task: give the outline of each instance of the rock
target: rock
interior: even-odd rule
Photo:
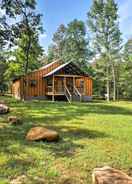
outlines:
[[[8,117],[8,122],[14,125],[17,125],[22,123],[20,119],[21,118],[19,118],[15,116],[12,116]]]
[[[29,141],[31,141],[44,140],[49,141],[57,141],[59,137],[59,134],[55,131],[47,129],[43,127],[33,127],[35,128],[31,128],[27,134],[26,139]]]
[[[9,107],[8,106],[4,104],[0,104],[0,114],[4,114],[9,112]]]
[[[19,176],[11,181],[10,184],[22,184],[26,183],[26,176],[24,175],[20,176]]]
[[[102,168],[98,168],[94,169],[92,176],[93,180],[93,184],[132,184],[132,177],[130,177],[126,174],[121,171],[115,169],[107,166],[106,166]]]
[[[4,100],[0,100],[0,104],[5,104],[5,101]]]

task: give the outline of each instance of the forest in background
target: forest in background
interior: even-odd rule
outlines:
[[[0,91],[3,92],[8,89],[12,80],[20,75],[24,75],[56,59],[60,59],[64,62],[71,61],[75,63],[84,70],[88,72],[89,75],[93,77],[94,83],[93,93],[95,97],[102,98],[107,94],[107,100],[114,99],[112,100],[123,99],[132,99],[132,83],[131,79],[132,75],[132,38],[130,38],[124,43],[119,25],[118,6],[115,0],[94,0],[90,9],[87,14],[87,21],[85,24],[83,21],[75,19],[67,25],[61,24],[53,36],[52,43],[49,47],[47,54],[39,43],[39,36],[44,32],[42,23],[41,22],[42,15],[36,12],[37,1],[33,0],[0,0],[0,9],[4,12],[0,17]]]

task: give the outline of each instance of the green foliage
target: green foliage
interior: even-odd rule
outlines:
[[[88,14],[88,25],[90,29],[93,34],[93,45],[97,55],[98,53],[102,59],[102,56],[105,60],[106,61],[102,63],[101,69],[102,67],[102,74],[105,70],[105,75],[107,79],[105,81],[107,88],[108,99],[109,101],[110,95],[111,83],[113,83],[113,98],[115,101],[117,90],[117,79],[118,61],[120,60],[121,40],[121,34],[119,28],[118,18],[118,14],[117,13],[118,9],[117,5],[114,0],[94,0],[91,8]]]
[[[34,12],[35,6],[36,5],[35,1],[24,1],[26,2],[22,4],[22,21],[21,19],[18,25],[19,31],[20,32],[17,45],[18,47],[18,53],[17,53],[20,60],[22,59],[20,59],[22,56],[24,71],[24,73],[26,73],[31,70],[36,68],[37,64],[38,64],[38,65],[37,69],[39,66],[38,61],[40,58],[39,58],[43,53],[43,51],[40,45],[39,44],[39,33],[42,33],[43,29],[42,31],[41,20],[41,15]]]
[[[67,29],[62,23],[54,34],[53,36],[53,40],[54,46],[53,44],[54,56],[56,58],[62,58],[64,53],[63,52],[65,45],[65,38]]]
[[[62,24],[63,25],[60,25],[56,33],[54,34],[53,39],[53,44],[49,48],[48,52],[48,56],[49,60],[56,59],[61,59],[65,62],[71,61],[82,67],[86,70],[88,70],[87,64],[88,66],[88,60],[92,54],[91,50],[88,48],[89,44],[89,42],[86,36],[86,28],[83,22],[75,19],[67,25],[67,27]]]
[[[123,61],[121,62],[120,71],[120,84],[119,82],[120,88],[120,96],[126,98],[132,99],[132,84],[131,80],[132,72],[132,39],[130,38],[124,46],[123,54],[122,59],[123,57]]]
[[[30,49],[28,55],[28,72],[32,71],[41,67],[42,66],[42,62],[43,50],[41,46],[39,44],[38,36],[34,35],[33,37],[33,34],[30,41]],[[18,43],[18,48],[14,50],[13,55],[14,55],[16,59],[15,60],[16,63],[20,65],[19,67],[21,68],[21,73],[25,74],[26,63],[26,61],[25,63],[27,57],[26,55],[27,43],[28,38],[24,33],[19,40]]]
[[[5,64],[6,69],[4,71],[2,67],[1,66],[2,73],[3,75],[2,80],[4,83],[4,80],[8,81],[10,79],[16,77],[14,76],[22,75],[35,69],[39,68],[42,64],[43,50],[39,43],[39,34],[43,32],[43,31],[41,23],[41,15],[36,13],[36,1],[34,0],[24,0],[19,1],[15,0],[12,1],[8,0],[2,0],[0,7],[2,9],[5,11],[5,15],[1,18],[0,25],[0,32],[2,36],[1,38],[0,36],[0,44],[1,48],[0,53],[0,62],[3,67]],[[19,17],[18,18],[17,22],[10,24],[10,22],[14,22],[12,20],[16,21],[16,17]],[[7,53],[6,53],[3,58],[3,53],[5,52],[5,49]],[[9,48],[12,47],[11,49]]]
[[[66,35],[64,53],[64,60],[66,61],[70,61],[74,62],[79,65],[84,67],[85,66],[87,65],[88,57],[88,42],[86,38],[86,29],[84,23],[82,21],[74,20],[73,22],[69,23],[67,28]]]
[[[105,63],[105,59],[103,56],[101,57],[100,58],[95,60],[93,64],[94,72],[94,95],[95,95],[102,98],[103,97],[104,99],[104,94],[106,94],[106,82],[107,78],[106,73],[107,68]]]

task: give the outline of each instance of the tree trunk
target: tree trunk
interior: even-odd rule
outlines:
[[[113,82],[113,99],[115,102],[116,98],[116,90],[117,92],[116,85],[116,78],[114,65],[112,63],[112,68]]]
[[[25,52],[26,56],[26,60],[25,69],[25,74],[27,74],[29,65],[29,55],[31,44],[31,36],[29,34],[29,40],[27,45],[26,54]]]
[[[109,66],[107,66],[107,100],[109,103],[110,99],[110,90],[109,77]]]

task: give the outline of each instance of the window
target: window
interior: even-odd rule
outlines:
[[[30,86],[33,87],[35,87],[37,85],[37,81],[35,80],[31,80],[30,82]]]
[[[50,78],[48,79],[47,80],[47,86],[52,86],[52,79]]]

